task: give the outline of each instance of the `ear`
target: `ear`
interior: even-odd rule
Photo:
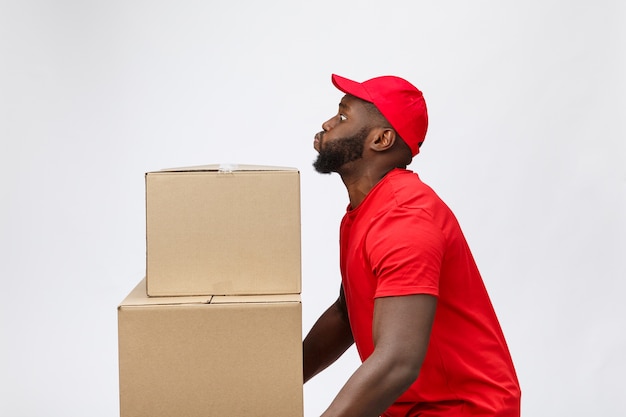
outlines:
[[[380,152],[385,151],[393,147],[397,137],[395,130],[388,128],[376,128],[373,133],[375,133],[374,139],[370,143],[370,147],[373,151]]]

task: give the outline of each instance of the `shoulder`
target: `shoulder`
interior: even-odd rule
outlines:
[[[401,207],[419,209],[430,211],[446,207],[443,202],[431,187],[422,181],[418,174],[412,171],[404,169],[395,169],[388,174],[381,182],[377,195],[378,199],[384,199],[388,201],[389,205],[393,205],[397,207]]]

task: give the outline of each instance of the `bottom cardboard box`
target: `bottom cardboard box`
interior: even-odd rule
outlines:
[[[291,417],[303,415],[301,302],[298,294],[289,295],[188,297],[147,297],[144,279],[139,284],[118,307],[120,407],[121,417],[147,416],[152,417],[189,417],[226,416]]]

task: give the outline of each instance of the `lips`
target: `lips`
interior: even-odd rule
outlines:
[[[319,153],[319,149],[322,139],[322,133],[324,132],[318,132],[316,135],[315,133],[313,145],[314,149],[318,151]]]

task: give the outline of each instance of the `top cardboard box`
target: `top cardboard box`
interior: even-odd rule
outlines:
[[[203,166],[169,169],[146,173],[146,209],[147,295],[153,296],[296,294],[301,292],[300,190],[299,171],[293,168],[241,165],[233,166],[207,165]]]

